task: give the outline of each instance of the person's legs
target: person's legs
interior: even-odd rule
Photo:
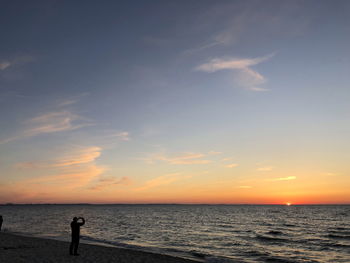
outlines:
[[[77,251],[78,253],[79,239],[80,238],[76,239],[74,245],[75,245],[74,248],[74,255],[78,255]]]
[[[73,245],[74,247],[73,238],[72,241],[71,240],[69,251],[70,255],[73,255]]]
[[[79,242],[79,237],[73,236],[72,237],[70,247],[70,251],[69,251],[72,256],[73,254],[74,251],[74,254],[76,254]]]

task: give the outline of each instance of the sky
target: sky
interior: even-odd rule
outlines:
[[[154,1],[32,1],[2,0],[0,4],[0,203],[177,203],[244,204],[350,204],[350,15],[350,1],[253,1],[200,0]]]

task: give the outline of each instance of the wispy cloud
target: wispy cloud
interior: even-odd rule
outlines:
[[[203,51],[208,49],[213,48],[220,46],[226,46],[231,45],[238,41],[239,36],[243,28],[242,19],[243,17],[240,15],[236,15],[233,20],[231,15],[231,17],[232,21],[229,22],[225,27],[225,28],[210,35],[209,39],[208,39],[201,44],[193,48],[188,49],[183,52],[183,54],[188,55],[190,55],[194,53]]]
[[[116,185],[130,185],[132,181],[131,180],[130,178],[125,176],[120,178],[113,176],[103,176],[105,177],[100,177],[97,181],[93,186],[89,187],[90,190],[102,190],[108,187]]]
[[[271,54],[266,56],[254,58],[216,58],[212,59],[207,62],[197,66],[194,70],[210,73],[212,73],[223,70],[230,70],[235,72],[236,77],[235,79],[238,84],[242,86],[256,91],[260,91],[265,90],[257,86],[266,82],[266,78],[256,71],[250,68],[255,65],[259,64],[271,58],[275,54]]]
[[[267,91],[267,89],[259,87],[258,86],[263,84],[266,82],[266,78],[259,73],[249,68],[244,68],[235,73],[235,81],[241,86],[249,89],[255,91]]]
[[[224,167],[230,168],[233,168],[238,166],[238,164],[234,163],[230,164],[229,164]]]
[[[74,167],[66,167],[63,169],[59,170],[53,175],[48,175],[36,177],[23,181],[29,184],[38,185],[44,187],[50,187],[55,185],[53,191],[60,191],[58,190],[67,191],[76,190],[79,188],[83,188],[87,186],[93,179],[97,178],[105,172],[106,168],[99,166],[95,164],[88,164]]]
[[[102,149],[99,147],[87,147],[71,154],[57,161],[52,164],[54,167],[62,167],[66,166],[79,165],[89,163],[94,161],[99,157],[100,157]]]
[[[130,140],[129,133],[130,132],[122,131],[124,132],[119,132],[113,135],[123,141],[128,141]]]
[[[9,61],[7,61],[4,60],[0,62],[0,70],[4,70],[12,65],[11,64]]]
[[[39,135],[40,134],[44,134],[60,132],[74,130],[84,127],[92,125],[92,122],[78,115],[72,113],[68,111],[63,111],[59,112],[51,112],[37,116],[25,122],[25,127],[22,132],[17,135],[8,138],[3,140],[0,140],[0,144],[8,143],[15,140]]]
[[[70,105],[72,105],[78,102],[78,100],[74,99],[68,99],[61,101],[58,105],[58,107],[62,107]]]
[[[232,58],[224,59],[216,58],[212,59],[208,62],[200,65],[195,68],[196,70],[201,71],[212,73],[221,70],[229,70],[236,69],[240,70],[250,68],[248,67],[253,66],[265,61],[271,57],[271,55],[267,56],[261,57],[260,58],[246,59],[242,59]]]
[[[179,173],[172,173],[174,174],[169,174],[157,177],[148,181],[142,186],[138,188],[134,189],[138,191],[146,190],[157,187],[167,185],[179,180],[189,178],[188,176],[184,176]]]
[[[185,153],[180,155],[174,156],[167,156],[163,154],[156,154],[144,159],[146,162],[151,164],[157,161],[161,161],[169,163],[169,164],[178,165],[185,164],[183,165],[198,164],[207,164],[213,161],[210,160],[204,159],[202,159],[206,156],[205,154],[197,153]]]
[[[160,160],[165,161],[171,164],[206,164],[211,162],[211,160],[209,160],[201,159],[206,156],[204,154],[196,153],[188,153],[183,155],[172,157],[160,157]]]
[[[67,98],[61,99],[57,101],[57,106],[58,108],[63,107],[69,106],[77,103],[83,98],[89,96],[89,94],[88,92],[84,92],[73,96],[71,96]]]
[[[20,183],[25,183],[29,185],[45,187],[51,188],[52,186],[57,185],[53,191],[64,191],[82,188],[94,188],[94,190],[100,190],[104,188],[109,184],[125,183],[127,179],[116,179],[113,177],[102,177],[107,169],[106,167],[96,164],[96,160],[101,156],[102,148],[95,146],[90,147],[85,147],[78,149],[74,149],[57,159],[49,161],[37,161],[25,162],[17,164],[16,167],[22,169],[38,169],[45,171],[48,175],[35,177],[23,181]]]
[[[16,169],[29,170],[28,174],[32,175],[33,177],[17,181],[6,185],[9,189],[14,189],[16,197],[20,193],[24,195],[23,199],[25,203],[40,197],[40,201],[49,202],[51,198],[63,200],[69,196],[74,196],[76,193],[93,189],[97,191],[101,191],[108,187],[118,183],[122,184],[126,183],[125,179],[116,179],[113,181],[103,175],[109,170],[106,166],[97,163],[98,158],[101,156],[103,150],[100,146],[81,147],[73,146],[75,147],[66,151],[56,158],[51,160],[46,160],[22,162],[15,165]],[[8,194],[6,199],[11,200],[12,197]],[[19,197],[13,198],[18,201]]]
[[[253,186],[243,185],[242,186],[238,186],[238,188],[243,189],[251,189],[252,187]]]
[[[87,121],[80,116],[67,111],[60,112],[52,112],[40,115],[36,117],[29,120],[28,124],[33,127],[25,131],[26,136],[34,136],[43,133],[51,133],[77,129],[86,126],[91,125],[91,123],[81,122],[82,120]]]
[[[266,172],[264,171],[269,171],[273,170],[274,167],[272,166],[262,166],[264,167],[259,167],[255,170],[260,171]]]
[[[277,178],[269,179],[269,181],[281,181],[294,180],[298,177],[294,176],[287,176],[289,177],[285,177]]]
[[[19,65],[27,63],[32,61],[35,59],[31,56],[20,56],[12,59],[0,60],[0,70],[5,70],[16,65]]]
[[[16,164],[16,167],[22,169],[36,169],[59,168],[63,168],[67,167],[71,168],[75,168],[80,165],[80,166],[94,162],[101,154],[102,148],[95,146],[90,147],[84,147],[79,149],[75,149],[65,154],[61,157],[57,159],[49,161],[35,161],[23,162]]]
[[[15,164],[15,168],[20,169],[24,169],[22,170],[29,169],[41,169],[45,167],[47,167],[47,163],[43,162],[31,161],[27,162],[22,162]]]

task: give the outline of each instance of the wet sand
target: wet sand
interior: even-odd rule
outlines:
[[[59,262],[74,262],[78,263],[89,262],[101,262],[136,263],[193,263],[197,261],[170,256],[128,249],[100,246],[96,245],[84,244],[79,244],[79,256],[73,256],[69,255],[69,242],[32,237],[20,236],[15,234],[5,233],[0,233],[0,263],[8,263],[24,262],[29,263],[46,262],[50,262],[54,263]]]

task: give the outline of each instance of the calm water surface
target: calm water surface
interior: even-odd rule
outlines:
[[[278,206],[232,205],[24,205],[22,206],[0,206],[0,213],[4,218],[3,228],[7,231],[18,232],[36,236],[48,237],[63,240],[69,240],[71,219],[75,216],[84,216],[87,224],[81,229],[82,239],[86,241],[144,250],[167,254],[174,254],[178,256],[194,258],[208,262],[315,262],[330,263],[339,262],[350,263],[350,206]]]

